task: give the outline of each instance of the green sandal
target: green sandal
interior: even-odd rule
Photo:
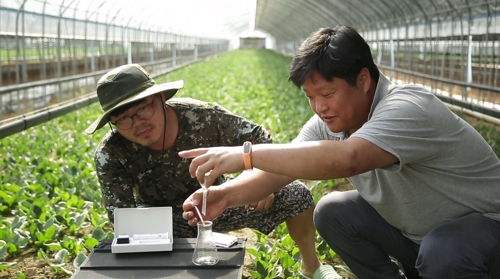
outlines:
[[[300,279],[312,279],[304,274],[299,270],[298,272],[299,276]]]
[[[342,279],[342,277],[336,272],[332,266],[328,265],[322,265],[316,270],[311,279]]]

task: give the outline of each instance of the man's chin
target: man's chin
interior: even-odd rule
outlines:
[[[141,139],[140,144],[151,149],[159,150],[162,149],[162,143],[161,139],[156,139],[156,140],[151,137],[146,137],[148,138],[143,138]]]
[[[343,129],[335,125],[327,125],[329,130],[334,133],[339,133],[344,131]]]
[[[150,136],[151,135],[145,135],[137,134],[139,135],[134,135],[133,141],[139,144],[143,145],[147,145],[147,143],[151,141]]]

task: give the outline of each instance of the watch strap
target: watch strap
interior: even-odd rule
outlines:
[[[243,145],[243,158],[245,170],[252,170],[253,168],[251,159],[252,147],[252,143],[248,141],[246,141]]]

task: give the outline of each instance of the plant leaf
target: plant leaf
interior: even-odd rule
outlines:
[[[11,266],[16,264],[16,262],[0,262],[0,270],[3,270],[9,268]]]
[[[84,255],[81,251],[75,258],[73,262],[73,266],[76,268],[80,267],[83,262],[88,258],[86,257],[88,256]]]
[[[67,249],[63,249],[61,250],[55,254],[54,258],[56,263],[62,264],[60,263],[66,263],[66,262],[68,258],[69,253]]]

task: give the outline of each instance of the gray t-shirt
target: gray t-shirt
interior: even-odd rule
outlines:
[[[477,131],[470,125],[448,109],[438,98],[420,85],[394,85],[381,73],[368,120],[362,127],[350,136],[365,139],[397,157],[400,162],[387,167],[366,172],[349,178],[350,181],[364,199],[377,210],[382,217],[418,244],[427,233],[441,224],[473,212],[478,212],[493,219],[500,220],[500,161],[492,149]],[[305,125],[295,141],[324,140],[346,140],[345,133],[332,133],[320,118],[315,115]]]

